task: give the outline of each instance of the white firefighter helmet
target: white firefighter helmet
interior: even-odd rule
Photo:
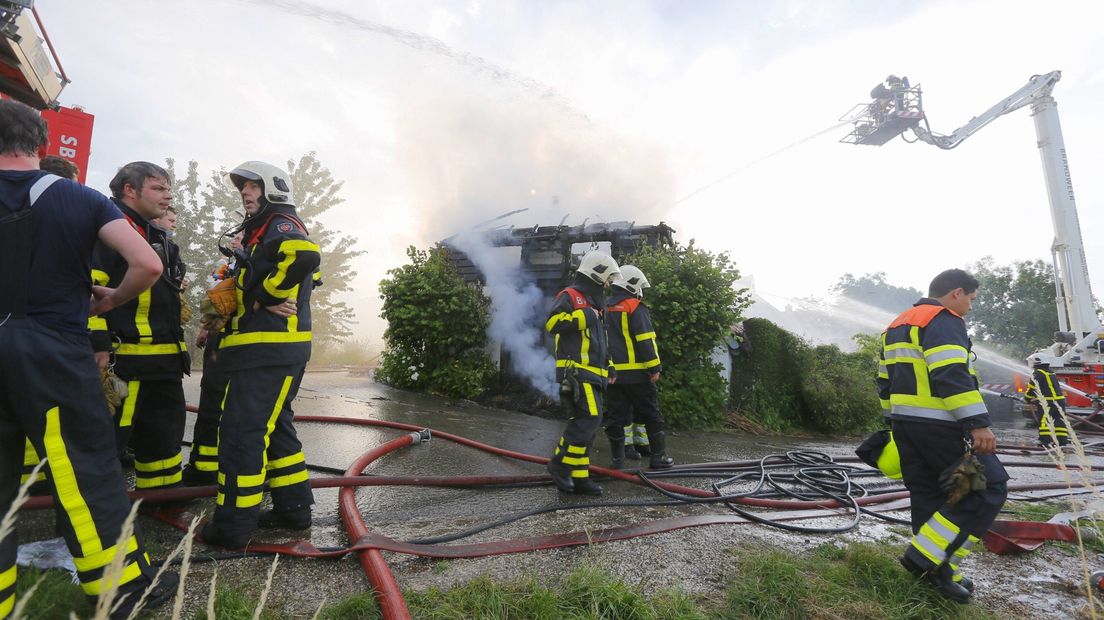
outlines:
[[[576,272],[585,275],[600,285],[604,285],[610,282],[620,274],[618,265],[614,259],[607,254],[603,252],[595,250],[588,253],[582,258]]]
[[[650,284],[643,272],[638,268],[632,265],[625,265],[620,268],[620,275],[614,279],[613,284],[622,288],[637,296],[642,296],[644,288],[650,288]]]
[[[283,205],[294,206],[293,187],[290,177],[286,171],[269,163],[258,161],[248,161],[239,165],[227,173],[225,180],[240,192],[246,181],[253,181],[259,184],[262,189],[263,196],[269,203]]]
[[[1033,368],[1041,366],[1049,366],[1054,365],[1057,360],[1054,356],[1041,352],[1030,355],[1026,360],[1028,365]]]

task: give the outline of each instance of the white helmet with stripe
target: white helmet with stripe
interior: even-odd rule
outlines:
[[[261,185],[263,197],[271,204],[295,206],[292,181],[286,171],[269,163],[258,161],[246,161],[227,173],[225,180],[240,192],[246,181],[253,181]]]
[[[615,260],[607,254],[603,252],[595,250],[587,253],[582,259],[577,269],[577,273],[583,274],[600,285],[604,285],[610,282],[619,275],[619,267]]]
[[[618,286],[639,297],[643,297],[643,289],[650,288],[650,284],[643,272],[638,268],[632,265],[625,265],[620,268],[620,273],[618,277],[614,279],[613,285]]]

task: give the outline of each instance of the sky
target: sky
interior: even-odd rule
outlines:
[[[895,140],[881,147],[839,144],[847,128],[827,131],[891,72],[921,85],[932,130],[947,134],[1024,85],[1032,75],[1063,70],[1054,92],[1060,112],[1089,268],[1097,295],[1104,294],[1104,122],[1099,103],[1104,100],[1104,4],[1097,2],[944,1],[577,1],[455,2],[357,0],[38,0],[37,7],[71,81],[60,100],[96,115],[88,184],[103,191],[119,165],[134,160],[196,160],[205,171],[258,159],[281,164],[311,150],[344,184],[344,203],[330,211],[327,226],[355,236],[364,254],[349,300],[358,313],[357,335],[373,349],[382,346],[378,281],[404,261],[407,245],[425,246],[509,210],[530,209],[503,222],[518,226],[627,220],[673,225],[678,241],[729,255],[768,300],[824,295],[841,275],[885,272],[890,283],[924,290],[934,273],[991,256],[999,263],[1048,257],[1053,234],[1032,119],[1025,108],[997,120],[952,151]]]

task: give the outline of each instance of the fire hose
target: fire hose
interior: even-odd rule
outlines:
[[[409,432],[363,454],[337,478],[311,478],[311,488],[340,488],[339,508],[351,546],[319,548],[308,541],[250,544],[245,552],[222,557],[245,557],[275,553],[298,557],[336,558],[355,552],[375,591],[384,618],[407,618],[411,617],[397,583],[381,552],[386,551],[438,558],[468,558],[621,540],[685,528],[719,524],[758,523],[815,532],[838,532],[854,528],[863,513],[893,521],[897,520],[864,507],[881,504],[884,511],[908,508],[908,491],[888,489],[870,491],[849,478],[879,475],[876,470],[842,465],[821,453],[789,453],[785,462],[779,454],[755,460],[677,466],[666,472],[633,473],[592,466],[593,473],[650,487],[674,500],[598,503],[561,506],[531,511],[450,536],[414,541],[399,541],[369,531],[355,501],[356,486],[400,485],[458,487],[548,484],[547,475],[477,476],[359,476],[369,464],[385,455],[434,436],[497,455],[542,464],[548,459],[495,447],[455,435],[396,422],[329,416],[296,416],[295,421],[385,427]],[[597,531],[569,533],[459,545],[442,544],[530,516],[554,510],[632,505],[669,505],[702,502],[723,503],[737,513],[671,517]],[[191,487],[131,492],[131,497],[149,502],[173,502],[215,495],[216,487]],[[802,528],[784,525],[783,521],[842,516],[841,507],[851,514],[851,524],[841,528]],[[659,480],[669,476],[692,477],[726,475],[726,479],[705,490]],[[159,510],[151,515],[185,530],[189,514],[178,508]],[[1083,485],[1073,482],[1009,485],[1009,491],[1064,489]],[[724,494],[721,489],[744,480],[755,480],[752,491]],[[735,504],[785,510],[765,518],[739,507]],[[52,506],[52,497],[31,498],[23,509],[40,509]],[[801,476],[809,492],[794,491],[786,486]],[[791,464],[803,466],[797,473],[778,474],[771,471]],[[1054,467],[1043,462],[1005,463],[1010,466]],[[1064,530],[1053,535],[1069,538]]]

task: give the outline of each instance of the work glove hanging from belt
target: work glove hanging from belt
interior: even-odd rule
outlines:
[[[101,382],[104,394],[110,411],[113,417],[129,393],[127,383],[118,378],[110,367],[101,371]]]
[[[180,292],[181,318],[181,326],[187,325],[191,320],[193,313],[186,299],[183,291]]]
[[[570,418],[575,416],[575,405],[581,397],[582,388],[577,378],[577,373],[576,369],[572,367],[565,368],[564,379],[561,381],[559,390],[561,406],[566,416]]]
[[[977,458],[969,447],[964,455],[952,465],[942,472],[939,478],[940,489],[948,494],[947,505],[952,506],[956,504],[964,497],[972,492],[985,490],[987,483],[984,465]]]

